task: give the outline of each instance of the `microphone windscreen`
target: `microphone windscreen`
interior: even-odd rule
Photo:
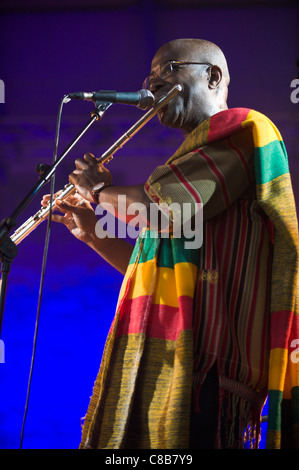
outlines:
[[[146,109],[150,108],[153,105],[154,101],[154,97],[152,93],[148,90],[146,89],[142,89],[138,92],[140,96],[139,104],[138,107],[145,110]]]

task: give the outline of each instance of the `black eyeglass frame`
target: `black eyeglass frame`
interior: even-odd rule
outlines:
[[[170,70],[169,71],[165,73],[158,73],[154,72],[147,77],[144,81],[143,84],[143,88],[149,89],[151,79],[152,79],[153,75],[156,75],[163,80],[169,76],[173,73],[173,65],[180,65],[178,66],[185,65],[205,65],[209,67],[213,67],[213,64],[209,63],[203,63],[187,61],[178,61],[172,60],[165,63],[162,67],[162,69],[166,67],[166,66],[170,66]],[[161,66],[160,68],[160,72],[161,72]]]

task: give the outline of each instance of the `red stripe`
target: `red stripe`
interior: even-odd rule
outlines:
[[[251,305],[249,317],[248,322],[246,328],[249,333],[247,336],[246,353],[247,362],[248,366],[248,374],[247,381],[251,380],[252,374],[252,370],[250,366],[250,353],[252,346],[252,334],[251,336],[253,322],[254,318],[254,313],[256,306],[258,288],[260,273],[260,264],[259,261],[256,265],[256,270],[254,274],[254,279],[255,281],[252,294]],[[259,239],[259,245],[257,259],[260,260],[261,258],[261,254],[264,238],[264,231],[262,226],[260,238]],[[264,318],[266,318],[266,312],[264,312]],[[259,380],[262,378],[260,376]]]
[[[295,339],[299,340],[299,316],[298,314],[294,314],[292,324],[290,335],[290,341],[292,341]]]
[[[250,183],[252,182],[252,178],[249,165],[247,160],[241,149],[236,146],[233,141],[232,138],[228,138],[227,141],[228,146],[238,155],[243,166],[246,172],[249,182]]]
[[[233,286],[234,286],[231,298],[230,307],[230,312],[235,312],[235,305],[238,293],[239,293],[239,286],[238,281],[240,278],[240,274],[243,266],[244,260],[244,253],[245,243],[247,231],[247,221],[246,217],[242,217],[241,221],[241,225],[239,229],[239,240],[238,251],[236,255],[236,263],[235,267],[234,276]],[[243,214],[244,212],[244,206],[243,209]]]
[[[268,362],[268,358],[266,348],[261,348],[261,366],[264,366],[267,370]],[[267,338],[268,334],[268,315],[264,315],[263,330],[262,338]],[[267,275],[269,279],[269,277],[271,272],[272,262],[272,261],[269,256],[268,263]],[[271,293],[270,295],[270,290],[268,287],[267,291],[267,295],[265,305],[269,306],[270,305],[270,301]],[[262,380],[263,372],[263,368],[261,367],[259,379],[258,383],[260,384]]]
[[[219,330],[218,332],[219,325],[218,318],[222,299],[219,291],[217,290],[221,288],[221,278],[214,284],[207,280],[203,280],[199,283],[201,290],[204,288],[206,296],[205,301],[205,305],[207,308],[208,315],[202,318],[198,310],[198,314],[194,316],[197,321],[195,328],[196,328],[196,335],[200,327],[206,332],[203,338],[202,343],[200,346],[200,351],[207,354],[208,363],[205,365],[209,368],[210,363],[214,361],[214,354],[218,353],[216,348],[219,341]],[[211,228],[210,224],[206,224],[206,228],[205,237],[206,241],[205,250],[205,269],[208,270],[215,269],[213,262],[213,254],[214,248],[211,242],[213,238],[211,234]],[[199,306],[202,301],[202,291],[198,296]]]
[[[230,311],[230,321],[231,325],[234,325],[235,315],[239,315],[239,312],[236,312],[236,305],[237,297],[239,293],[240,286],[239,285],[239,281],[241,277],[241,272],[243,267],[244,259],[244,253],[245,243],[247,232],[247,223],[246,214],[244,214],[244,206],[243,208],[243,213],[244,217],[242,217],[240,230],[238,250],[236,257],[236,267],[234,272],[233,289],[229,311]],[[239,352],[235,346],[231,362],[233,374],[235,377]],[[231,332],[233,339],[233,345],[238,345],[237,334],[233,327]]]
[[[220,237],[218,245],[218,253],[221,253],[224,248],[223,245],[223,238],[222,238],[226,230],[227,230],[227,243],[225,249],[225,254],[224,261],[222,265],[225,270],[225,277],[227,280],[228,272],[228,266],[230,266],[231,248],[231,241],[233,237],[234,233],[236,229],[235,227],[236,225],[236,212],[234,211],[230,211],[229,214],[229,218],[228,223],[223,225],[223,231],[221,230],[218,232],[220,233]]]
[[[152,199],[158,204],[159,204],[160,200],[159,196],[156,195],[158,194],[153,194],[152,190],[149,184],[147,183],[145,183],[145,189]]]
[[[209,314],[207,318],[205,329],[205,331],[210,333],[205,335],[204,342],[203,351],[210,353],[214,352],[214,348],[210,343],[210,339],[211,341],[214,337],[214,343],[217,338],[215,336],[213,331],[213,327],[215,324],[215,320],[214,316],[215,310],[214,311],[215,306],[214,297],[215,290],[215,286],[213,284],[209,284],[209,288],[207,290],[208,295],[208,299],[206,304],[208,305],[208,310]]]
[[[179,170],[176,165],[172,164],[169,165],[180,181],[186,188],[191,194],[198,204],[202,202],[198,193],[198,192],[195,191],[190,184]]]
[[[195,308],[196,314],[194,315],[193,332],[193,341],[195,346],[196,346],[199,327],[201,320],[200,310],[199,310],[197,305],[198,303],[199,305],[203,295],[203,282],[198,281],[197,285],[195,301]]]
[[[228,291],[227,282],[228,281],[232,262],[231,258],[232,254],[232,242],[236,228],[236,211],[232,209],[229,213],[229,219],[223,220],[223,223],[219,227],[219,232],[217,242],[217,258],[221,260],[221,253],[225,252],[224,260],[221,264],[221,273],[222,289],[226,292]],[[222,313],[223,321],[223,325],[221,333],[222,338],[221,343],[220,357],[227,357],[227,349],[228,345],[234,346],[234,342],[231,340],[230,335],[231,331],[229,325],[229,314],[230,308],[225,298],[222,304],[223,311]],[[224,240],[226,240],[226,244],[222,245]],[[227,231],[227,235],[225,236],[226,231]]]
[[[294,316],[292,312],[284,310],[271,313],[271,349],[278,348],[288,349],[289,345],[289,338]]]
[[[242,129],[242,122],[246,120],[247,116],[251,109],[243,108],[235,108],[233,109],[225,110],[218,113],[214,115],[210,118],[210,124],[208,137],[208,141],[210,142],[222,139]]]
[[[209,270],[209,269],[213,269],[213,261],[212,256],[213,248],[212,243],[211,228],[210,224],[206,224],[206,228],[205,239],[206,241],[205,246],[206,252],[205,257],[205,261],[206,263],[205,268]]]
[[[207,297],[205,302],[208,307],[208,314],[207,318],[203,319],[204,325],[204,331],[209,332],[205,336],[203,344],[203,351],[210,351],[208,346],[214,319],[213,312],[213,305],[214,307],[213,297],[214,289],[212,284],[208,283],[209,288],[206,288],[206,293]],[[212,264],[212,257],[213,247],[211,241],[212,240],[211,233],[211,228],[210,224],[206,224],[206,230],[205,237],[206,241],[205,250],[206,250],[205,257],[205,268],[208,270],[212,269],[213,265]],[[206,280],[202,282],[207,282]]]
[[[229,195],[226,184],[225,179],[223,175],[219,170],[215,164],[212,158],[207,155],[202,149],[199,149],[198,152],[206,161],[208,164],[212,172],[214,173],[218,180],[220,184],[223,194],[225,201],[226,206],[228,207],[231,203]]]
[[[187,296],[180,296],[178,308],[165,305],[159,305],[155,304],[151,305],[148,317],[148,320],[144,326],[144,317],[143,312],[146,312],[147,307],[149,300],[149,296],[142,296],[137,298],[125,300],[122,311],[123,312],[119,321],[117,336],[127,335],[131,334],[144,333],[148,337],[169,340],[176,340],[180,332],[187,329],[192,329],[193,311],[193,299]]]

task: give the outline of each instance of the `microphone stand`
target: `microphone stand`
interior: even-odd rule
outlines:
[[[96,109],[91,114],[91,118],[62,154],[53,165],[40,165],[40,177],[38,181],[11,215],[0,222],[0,254],[1,270],[0,305],[0,340],[1,338],[1,334],[7,287],[8,277],[13,259],[17,256],[17,246],[8,235],[11,229],[17,225],[17,218],[29,204],[35,196],[51,178],[59,165],[70,151],[91,126],[96,121],[102,118],[105,112],[113,103],[111,102],[104,102],[95,100]]]

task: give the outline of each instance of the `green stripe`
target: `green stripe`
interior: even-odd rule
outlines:
[[[155,236],[156,232],[148,231],[144,232],[144,236],[139,237],[136,242],[129,264],[134,264],[137,260],[140,253],[140,256],[139,263],[141,263],[154,259],[156,255],[159,245],[159,240],[157,236]],[[143,245],[142,250],[141,247],[141,245]],[[140,251],[141,248],[141,254]]]
[[[190,241],[190,239],[180,238],[156,238],[156,233],[148,230],[143,237],[138,238],[130,260],[130,265],[136,262],[138,258],[140,250],[141,249],[139,264],[154,259],[157,255],[157,267],[166,267],[173,268],[175,264],[182,262],[188,262],[197,265],[198,263],[199,249],[186,249],[184,245],[186,241]],[[141,243],[144,246],[141,248]]]
[[[268,428],[270,430],[277,430],[277,431],[281,430],[281,404],[282,400],[283,392],[276,390],[270,390],[269,393],[269,407]]]
[[[176,263],[184,262],[191,263],[197,265],[198,263],[199,249],[186,249],[184,245],[187,239],[183,237],[182,238],[162,239],[161,242],[159,257],[157,265],[160,267],[168,267],[173,268]]]
[[[255,158],[255,164],[256,184],[263,184],[269,182],[278,177],[284,174],[289,173],[289,168],[286,150],[285,146],[283,141],[279,141],[277,140],[266,145],[262,147],[257,147],[254,152]]]

